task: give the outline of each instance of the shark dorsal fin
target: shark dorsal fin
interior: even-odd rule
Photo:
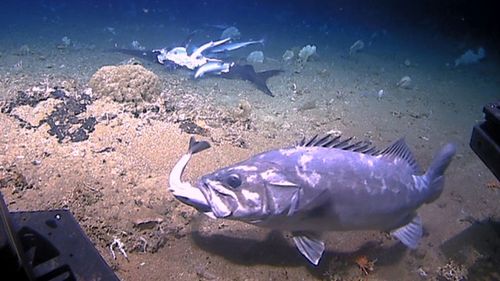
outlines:
[[[302,140],[297,143],[297,146],[310,147],[315,147],[335,148],[344,150],[348,150],[365,154],[373,155],[377,155],[379,153],[369,140],[365,140],[361,141],[353,142],[354,137],[351,137],[343,139],[342,140],[341,135],[328,134],[318,139],[318,135],[316,135],[310,139],[303,138]]]
[[[377,154],[392,160],[398,158],[405,160],[412,168],[415,173],[420,173],[421,170],[413,155],[413,154],[405,142],[404,138],[401,138],[383,150]]]

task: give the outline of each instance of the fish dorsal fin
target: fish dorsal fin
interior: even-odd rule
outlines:
[[[320,259],[325,249],[324,242],[320,239],[319,234],[312,232],[307,232],[300,231],[292,233],[294,242],[299,251],[314,265],[318,265]]]
[[[405,160],[412,168],[415,174],[422,172],[412,153],[410,149],[405,142],[404,138],[401,138],[395,142],[388,147],[378,153],[378,154],[388,158],[392,160],[398,158]]]
[[[421,238],[423,233],[421,218],[417,214],[410,223],[392,231],[391,234],[401,241],[403,244],[412,249],[416,249]]]
[[[365,154],[376,155],[379,153],[369,140],[358,141],[356,142],[351,142],[355,137],[351,137],[343,139],[342,140],[341,135],[335,134],[328,134],[318,139],[318,135],[316,135],[310,139],[303,138],[302,140],[297,143],[297,146],[308,147],[318,147],[333,148],[345,150],[348,150]]]

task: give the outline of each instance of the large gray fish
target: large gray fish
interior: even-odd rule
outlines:
[[[410,150],[402,138],[382,151],[377,151],[367,142],[350,143],[350,139],[342,140],[337,136],[328,135],[320,139],[315,137],[308,141],[303,140],[293,147],[268,151],[254,156],[244,161],[218,170],[201,178],[196,186],[205,197],[206,203],[197,195],[198,207],[203,207],[203,212],[215,217],[241,221],[262,227],[287,231],[291,231],[295,243],[300,252],[312,263],[317,265],[324,251],[324,243],[319,236],[326,231],[374,230],[388,231],[409,248],[416,248],[422,236],[422,221],[415,211],[425,203],[431,203],[439,197],[443,189],[445,170],[454,156],[456,149],[453,144],[446,144],[436,155],[425,173],[421,172]],[[205,209],[209,206],[211,211]]]

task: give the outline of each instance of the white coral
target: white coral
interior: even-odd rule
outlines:
[[[302,62],[307,62],[311,56],[316,54],[316,49],[317,49],[315,45],[307,45],[301,49],[298,55],[299,60]]]
[[[294,52],[291,50],[286,50],[282,56],[283,61],[286,61],[284,62],[291,60],[294,56]]]
[[[220,37],[222,39],[230,38],[232,39],[236,39],[240,38],[241,34],[239,30],[236,27],[232,26],[227,28],[222,32],[222,33]]]
[[[264,53],[261,51],[253,51],[246,57],[247,62],[252,63],[263,63],[264,61]]]
[[[481,48],[478,48],[477,52],[473,52],[475,51],[469,49],[458,58],[455,61],[455,66],[472,64],[477,63],[483,59],[485,58],[486,54],[484,48],[480,47]]]

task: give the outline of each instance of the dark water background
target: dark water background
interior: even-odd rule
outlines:
[[[0,3],[2,14],[0,22],[3,28],[0,32],[3,38],[14,35],[18,32],[29,29],[64,26],[74,24],[82,24],[86,25],[132,23],[140,24],[153,23],[166,25],[173,24],[196,28],[206,24],[219,24],[236,25],[241,28],[252,29],[257,32],[273,34],[278,32],[293,33],[297,31],[321,31],[318,37],[328,37],[328,33],[341,29],[356,30],[405,28],[418,32],[425,31],[461,40],[475,40],[479,44],[498,44],[500,29],[497,1],[489,0],[469,1],[465,0],[453,1],[396,1],[392,0],[344,1],[226,1],[219,0],[213,1],[176,0],[162,1],[64,1],[56,0],[34,1],[9,1]],[[267,29],[254,29],[265,25]]]

